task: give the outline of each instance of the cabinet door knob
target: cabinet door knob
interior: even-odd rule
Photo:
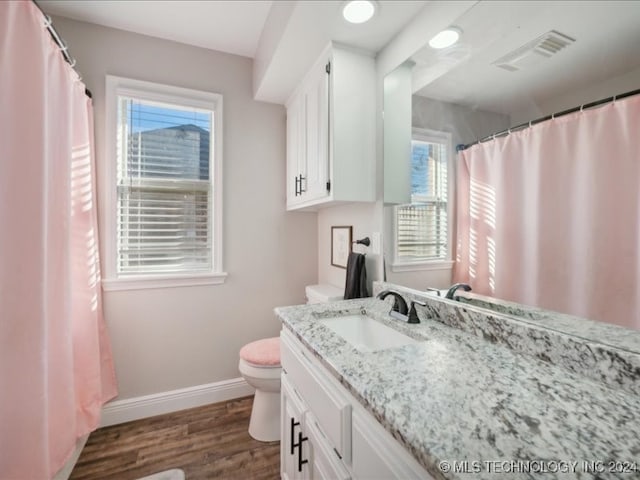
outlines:
[[[298,446],[295,442],[295,438],[294,433],[295,427],[300,425],[300,422],[296,422],[294,418],[292,416],[290,420],[291,421],[290,436],[290,454],[293,455],[294,453],[294,449]]]
[[[298,453],[298,472],[302,472],[302,465],[308,463],[308,459],[302,460],[302,444],[303,442],[308,440],[308,437],[303,437],[302,433],[300,431],[298,434],[298,440],[297,447],[299,448]]]

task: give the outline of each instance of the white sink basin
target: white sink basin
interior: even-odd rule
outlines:
[[[357,349],[364,352],[369,352],[418,343],[419,342],[387,326],[364,315],[346,315],[321,319],[319,322],[323,324],[345,340]]]

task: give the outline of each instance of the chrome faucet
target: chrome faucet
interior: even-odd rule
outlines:
[[[450,299],[452,300],[454,299],[454,295],[458,289],[462,289],[467,292],[472,290],[472,289],[468,284],[460,283],[456,283],[449,288],[445,296],[446,299]]]
[[[395,298],[392,310],[399,313],[403,315],[408,315],[408,308],[407,304],[405,300],[400,293],[394,290],[384,290],[377,295],[377,298],[383,300],[388,296],[391,295]]]

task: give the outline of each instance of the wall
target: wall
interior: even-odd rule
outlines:
[[[471,143],[479,139],[508,128],[510,119],[508,115],[479,110],[455,104],[440,101],[417,95],[412,95],[412,126],[416,127],[448,132],[452,133],[452,140],[454,148],[458,145]]]
[[[579,106],[582,104],[588,103],[631,91],[636,90],[640,84],[640,68],[636,68],[623,74],[613,75],[606,79],[582,88],[575,88],[565,94],[532,104],[529,108],[511,114],[511,122],[513,126],[539,118]],[[607,76],[607,71],[602,74]]]
[[[318,263],[319,283],[327,283],[341,288],[345,287],[346,270],[331,265],[331,226],[352,226],[353,241],[369,236],[373,240],[374,232],[381,232],[377,204],[372,202],[366,203],[356,203],[319,210],[318,215]],[[367,248],[361,245],[354,245],[353,250],[360,253],[366,253],[366,266],[369,294],[371,294],[371,281],[380,279],[379,270],[379,256],[373,253],[374,244]]]
[[[274,306],[304,303],[304,285],[316,282],[317,274],[317,233],[316,214],[285,213],[285,107],[253,101],[252,93],[252,63],[250,59],[67,19],[55,18],[54,23],[78,62],[77,67],[94,96],[98,175],[111,160],[104,156],[105,75],[109,74],[219,93],[224,97],[224,269],[230,274],[224,285],[104,292],[105,319],[111,336],[121,400],[130,398],[240,377],[237,368],[239,347],[252,340],[278,334],[279,326],[272,312]],[[104,215],[104,205],[99,205],[100,216]]]

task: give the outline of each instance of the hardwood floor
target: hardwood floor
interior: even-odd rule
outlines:
[[[279,442],[263,443],[252,439],[247,432],[253,397],[248,397],[99,429],[91,434],[71,475],[70,480],[131,480],[172,468],[180,468],[185,472],[186,480],[214,479],[267,480],[280,478]]]

